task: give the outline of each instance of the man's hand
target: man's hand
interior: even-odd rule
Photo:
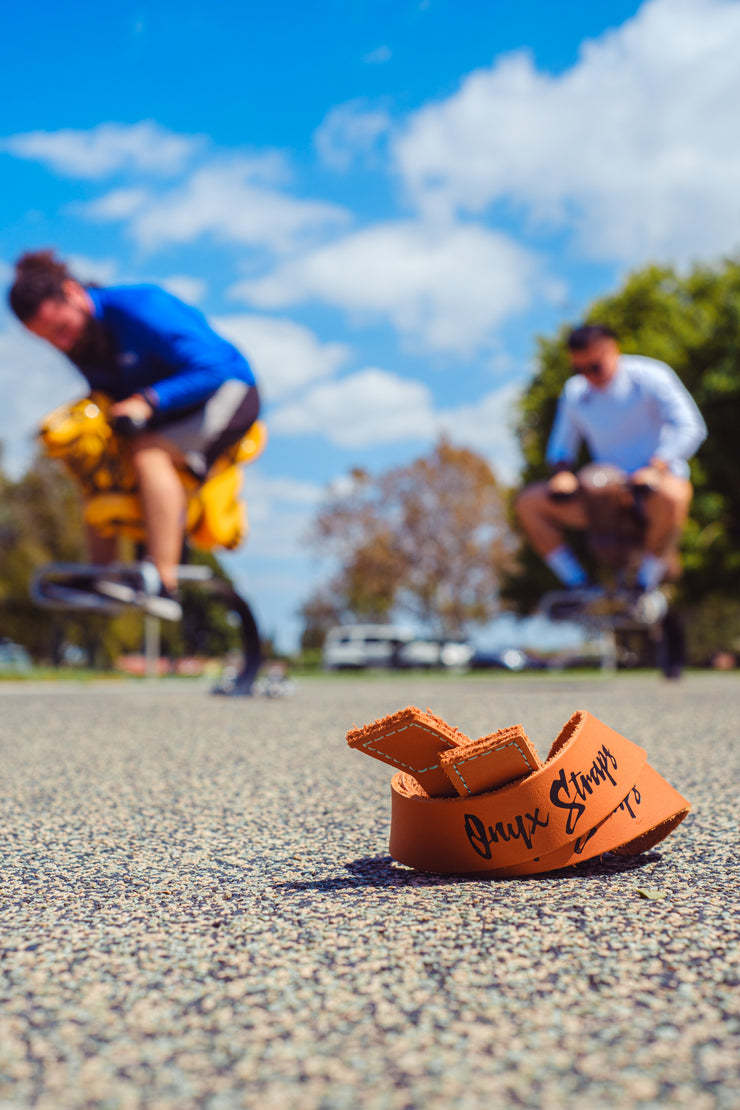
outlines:
[[[547,483],[549,495],[558,499],[571,496],[577,492],[579,485],[576,475],[570,471],[566,470],[561,470],[550,478]]]
[[[661,483],[662,475],[667,471],[667,466],[661,462],[658,465],[652,459],[649,465],[640,468],[631,475],[631,484],[635,486],[647,487],[649,489],[657,489]]]
[[[145,423],[150,419],[153,414],[153,409],[149,402],[140,394],[134,394],[129,397],[121,401],[115,403],[110,409],[110,413],[113,418],[124,417],[128,417],[135,423]]]

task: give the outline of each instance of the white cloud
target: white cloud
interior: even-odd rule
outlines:
[[[367,368],[337,381],[316,385],[272,414],[269,427],[278,435],[320,435],[341,448],[361,448],[388,443],[425,443],[434,441],[443,432],[455,443],[471,447],[487,458],[502,481],[514,482],[521,466],[521,458],[513,431],[515,408],[522,386],[509,384],[491,392],[474,402],[436,410],[431,392],[425,384],[376,368]]]
[[[344,171],[358,158],[371,156],[377,149],[379,142],[390,130],[391,119],[384,109],[369,107],[367,100],[360,98],[338,106],[331,110],[315,133],[313,142],[322,161],[333,169]]]
[[[522,467],[522,457],[513,431],[516,421],[516,406],[521,396],[522,388],[520,384],[508,384],[489,393],[475,402],[439,412],[436,422],[439,431],[444,431],[454,443],[463,444],[477,451],[488,459],[497,477],[504,483],[514,484]]]
[[[284,262],[268,277],[239,283],[231,292],[262,308],[276,308],[316,299],[367,318],[387,318],[402,335],[422,349],[467,355],[490,342],[497,327],[510,316],[525,309],[542,286],[536,258],[503,234],[468,224],[434,226],[411,222],[379,224]]]
[[[124,221],[136,215],[146,208],[150,200],[150,194],[147,189],[138,187],[116,189],[89,203],[73,205],[72,210],[100,222],[114,221]]]
[[[362,447],[378,443],[426,438],[431,407],[431,392],[422,382],[407,380],[379,368],[366,368],[341,380],[317,385],[302,396],[278,409],[273,415],[270,423],[275,432],[287,435],[320,434],[340,447]]]
[[[40,162],[58,173],[75,178],[98,179],[123,170],[168,175],[179,173],[206,141],[203,137],[177,135],[153,121],[143,121],[133,125],[105,123],[87,131],[67,129],[52,132],[38,131],[8,137],[0,143],[1,147],[17,157]]]
[[[182,183],[162,194],[147,190],[118,190],[77,209],[91,219],[101,221],[127,220],[127,229],[140,246],[150,250],[192,242],[207,235],[226,242],[283,251],[294,249],[321,230],[348,222],[349,214],[338,206],[318,201],[297,199],[278,189],[278,181],[286,172],[284,164],[277,155],[251,158],[239,157],[202,166]]]
[[[682,259],[724,251],[738,242],[738,195],[740,191],[740,153],[736,107],[740,99],[740,5],[734,0],[648,0],[633,19],[583,46],[577,65],[555,77],[537,70],[528,54],[514,54],[468,76],[455,96],[417,111],[396,143],[394,155],[410,195],[425,213],[482,212],[495,201],[506,200],[535,220],[575,228],[583,252],[593,257],[639,262],[653,255]]]
[[[283,560],[289,563],[299,563],[305,559],[304,535],[326,490],[319,484],[286,476],[270,476],[258,465],[246,468],[243,492],[247,506],[250,525],[248,552],[250,559]]]
[[[44,416],[63,402],[82,396],[87,392],[86,382],[64,357],[47,344],[26,332],[18,323],[2,310],[0,314],[0,395],[4,398],[0,411],[0,440],[3,446],[3,468],[14,477],[20,475],[28,465],[35,449],[35,434]]]
[[[323,498],[324,488],[319,484],[290,476],[268,475],[260,465],[247,469],[248,481],[248,494],[254,518],[263,521],[271,517],[277,509],[297,509],[302,512],[315,506]]]
[[[172,275],[161,280],[161,285],[172,294],[190,305],[198,305],[205,297],[208,288],[204,281],[193,276],[180,274],[181,275]]]
[[[297,390],[317,380],[331,376],[343,365],[349,356],[349,349],[340,343],[322,343],[311,330],[288,319],[243,314],[219,317],[213,320],[213,325],[217,331],[236,345],[245,355],[255,370],[261,393],[266,400],[273,401],[294,396]]]
[[[389,61],[392,56],[392,52],[389,46],[382,45],[371,51],[364,56],[363,61],[367,64],[383,64]]]
[[[70,254],[65,259],[71,272],[81,283],[86,284],[94,282],[101,285],[110,284],[117,279],[119,271],[119,263],[113,259],[99,259],[77,254]]]

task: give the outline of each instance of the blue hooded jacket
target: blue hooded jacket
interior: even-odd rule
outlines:
[[[93,365],[77,363],[92,388],[106,393],[117,401],[136,393],[143,393],[160,416],[195,407],[203,403],[227,380],[236,379],[254,386],[255,380],[249,363],[233,345],[215,333],[201,313],[159,287],[142,285],[101,288],[90,287],[86,290],[94,305],[94,318],[103,325],[109,344],[109,354]]]

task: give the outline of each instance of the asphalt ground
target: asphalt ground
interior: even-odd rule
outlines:
[[[0,1110],[85,1108],[354,1110],[642,1107],[736,1108],[740,1103],[740,881],[738,868],[740,675],[690,675],[678,685],[647,674],[609,679],[537,676],[336,678],[302,680],[292,699],[220,699],[191,684],[0,684]],[[500,881],[430,876],[395,865],[387,853],[390,769],[344,746],[346,730],[410,704],[428,707],[473,737],[521,721],[542,755],[573,710],[586,709],[648,750],[651,763],[693,803],[693,813],[667,841],[635,861],[610,857],[546,877]]]

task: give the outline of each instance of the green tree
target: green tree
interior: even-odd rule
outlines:
[[[329,496],[316,517],[312,537],[317,548],[335,558],[339,569],[329,585],[304,606],[304,616],[331,612],[358,619],[386,620],[396,610],[410,613],[439,635],[461,636],[468,624],[487,621],[496,611],[500,575],[512,565],[516,544],[506,520],[505,497],[486,461],[468,449],[457,447],[442,438],[429,455],[374,477],[361,469],[352,472],[349,491]]]
[[[58,466],[43,456],[37,456],[26,473],[19,480],[12,480],[3,474],[0,478],[0,630],[3,635],[22,643],[37,657],[47,656],[52,649],[57,622],[49,612],[41,609],[32,602],[29,590],[34,571],[48,561],[78,561],[84,557],[83,527],[78,495],[74,486]]]
[[[728,260],[714,267],[698,266],[685,274],[666,267],[650,266],[629,276],[621,290],[592,304],[585,320],[605,323],[615,331],[624,352],[643,354],[669,363],[695,398],[708,426],[708,437],[690,466],[695,492],[690,521],[681,543],[685,573],[680,585],[681,600],[691,609],[707,597],[736,596],[740,579],[740,485],[737,479],[739,458],[737,430],[740,413],[740,262]],[[566,324],[553,338],[538,338],[538,368],[522,399],[518,434],[525,461],[523,484],[546,476],[544,454],[560,392],[570,372],[565,342],[572,323]],[[507,582],[506,593],[522,612],[530,609],[545,589],[553,586],[552,577],[530,551],[523,550],[520,573]]]

